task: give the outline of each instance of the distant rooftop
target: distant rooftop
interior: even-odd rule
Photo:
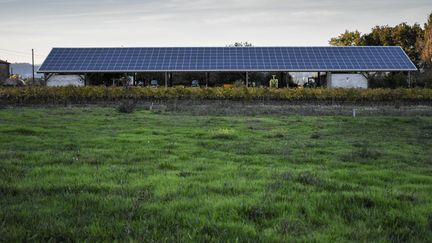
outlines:
[[[0,63],[5,64],[12,64],[8,62],[0,59]]]

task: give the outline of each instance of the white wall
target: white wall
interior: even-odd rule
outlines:
[[[78,75],[52,75],[47,81],[47,86],[84,86],[84,80]]]
[[[327,87],[332,88],[368,88],[368,80],[361,74],[328,74],[327,77]]]

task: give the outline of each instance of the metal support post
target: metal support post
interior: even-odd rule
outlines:
[[[173,84],[173,73],[169,73],[169,84],[172,88]]]
[[[408,72],[408,88],[411,88],[411,72]]]
[[[34,56],[34,49],[32,49],[32,80],[34,84],[35,81],[35,71]]]
[[[246,87],[249,87],[249,74],[250,73],[246,72]]]

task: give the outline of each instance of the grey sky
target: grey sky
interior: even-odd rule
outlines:
[[[257,46],[300,46],[307,45],[320,46],[327,45],[330,38],[339,34],[346,29],[367,32],[372,26],[385,24],[394,25],[401,22],[416,23],[424,23],[432,8],[432,0],[297,0],[180,0],[92,0],[0,0],[0,59],[6,59],[12,62],[30,62],[30,50],[35,47],[37,63],[41,63],[52,47],[119,46],[221,46],[238,41],[248,41]]]

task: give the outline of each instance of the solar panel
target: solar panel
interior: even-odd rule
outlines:
[[[48,56],[38,71],[42,73],[76,73],[99,72],[175,72],[198,71],[336,71],[412,71],[417,70],[415,66],[400,47],[198,47],[166,48],[157,47],[153,48],[53,48]]]

